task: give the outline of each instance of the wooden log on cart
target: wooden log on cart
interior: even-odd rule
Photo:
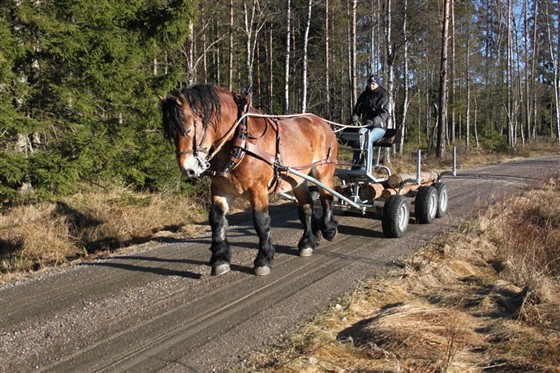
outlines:
[[[402,189],[401,194],[400,192],[401,195],[405,195],[411,191],[418,189],[418,188],[423,185],[413,184],[405,184]],[[399,194],[399,188],[393,188],[387,187],[389,188],[384,189],[382,195],[386,199],[394,195],[395,195]]]
[[[417,180],[417,174],[394,174],[389,176],[387,180],[387,186],[390,188],[399,188],[403,181],[408,179]],[[436,182],[439,176],[436,172],[421,172],[420,177],[420,184],[425,185],[430,185],[435,182]]]
[[[384,198],[388,198],[393,195],[399,194],[399,190],[404,180],[416,180],[416,175],[411,175],[402,174],[398,175],[392,175],[388,177],[387,184],[387,188],[384,189],[382,195]],[[423,172],[420,176],[420,184],[414,183],[407,183],[402,186],[401,195],[405,195],[410,192],[414,191],[423,186],[428,186],[434,184],[438,179],[439,175],[434,172]]]
[[[375,184],[369,184],[365,186],[360,189],[360,199],[366,201],[373,201],[373,200],[381,197],[384,190],[385,190],[385,186],[383,184],[377,183],[373,183]]]

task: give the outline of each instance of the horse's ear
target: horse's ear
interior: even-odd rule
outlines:
[[[188,105],[188,102],[184,95],[180,90],[179,93],[179,98],[176,98],[176,102],[178,106],[184,109],[186,109]]]

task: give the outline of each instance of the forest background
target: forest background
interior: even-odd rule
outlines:
[[[0,194],[3,205],[13,202],[18,195],[42,199],[74,193],[82,181],[103,185],[119,185],[141,191],[180,190],[184,188],[170,146],[161,135],[158,97],[178,86],[196,83],[214,83],[238,92],[248,85],[253,85],[253,105],[272,114],[312,112],[338,123],[347,123],[352,107],[369,74],[380,75],[394,106],[391,126],[399,125],[405,136],[395,150],[400,154],[408,148],[435,148],[440,156],[451,143],[466,149],[477,147],[503,151],[538,142],[558,142],[560,128],[559,97],[559,3],[552,0],[400,1],[378,0],[225,0],[209,2],[178,0],[93,1],[88,0],[1,0],[0,7]]]

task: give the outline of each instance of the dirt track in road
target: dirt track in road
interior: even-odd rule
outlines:
[[[278,252],[271,276],[259,277],[252,275],[252,262],[256,253],[257,241],[249,215],[241,214],[230,219],[229,239],[233,249],[232,273],[217,278],[209,277],[210,236],[206,234],[197,238],[167,243],[130,255],[92,262],[47,274],[18,284],[7,284],[0,287],[0,371],[10,372],[129,371],[198,372],[223,371],[246,355],[323,309],[340,295],[353,289],[360,280],[378,274],[393,262],[403,258],[439,233],[456,225],[459,220],[507,192],[530,183],[560,169],[560,156],[525,159],[458,173],[458,177],[444,179],[449,187],[449,214],[430,225],[411,224],[402,239],[387,239],[383,237],[380,220],[371,217],[336,215],[340,224],[339,235],[333,242],[323,241],[312,257],[300,259],[295,248],[302,232],[294,205],[272,206],[273,242]]]

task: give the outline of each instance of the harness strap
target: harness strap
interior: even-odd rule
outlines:
[[[249,111],[251,99],[251,94],[248,90],[245,95],[238,103],[238,119],[243,118],[237,127],[233,143],[233,149],[232,149],[228,160],[225,164],[221,172],[222,174],[226,174],[235,168],[243,159],[246,153],[245,150],[247,143],[248,130],[247,125],[247,116],[244,115]]]
[[[277,190],[282,173],[287,174],[289,168],[296,170],[301,170],[321,165],[332,163],[338,163],[337,159],[333,160],[331,158],[333,147],[334,135],[329,148],[326,158],[304,166],[290,167],[284,166],[282,160],[282,128],[276,121],[265,118],[267,125],[270,123],[276,133],[276,154],[272,155],[248,141],[249,134],[247,118],[247,114],[251,105],[251,92],[245,92],[245,96],[238,101],[238,119],[243,118],[237,127],[233,140],[233,148],[227,161],[221,171],[216,171],[206,170],[204,174],[211,176],[220,176],[224,177],[231,171],[237,167],[248,153],[265,162],[271,166],[274,170],[274,176],[269,185],[269,191]]]

